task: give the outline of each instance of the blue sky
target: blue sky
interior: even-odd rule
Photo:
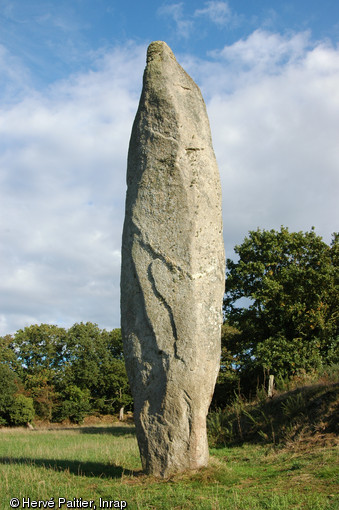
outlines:
[[[171,2],[126,0],[122,3],[114,0],[22,0],[0,0],[0,42],[20,63],[26,67],[34,85],[40,88],[77,72],[86,70],[96,62],[96,52],[108,51],[113,47],[126,45],[132,41],[138,44],[148,44],[153,40],[166,40],[176,54],[185,52],[204,58],[212,51],[247,37],[258,28],[272,32],[288,34],[309,31],[313,40],[329,40],[335,45],[338,39],[339,27],[339,3],[332,0],[300,0],[286,1],[274,0],[206,1],[193,1]]]
[[[231,256],[234,245],[241,242],[249,230],[259,227],[279,229],[282,224],[293,230],[309,230],[312,226],[329,244],[332,232],[338,231],[339,91],[339,3],[332,0],[284,1],[273,0],[185,1],[43,0],[0,0],[0,334],[11,333],[32,323],[53,323],[68,327],[75,322],[92,321],[106,328],[119,327],[119,288],[121,235],[124,211],[126,159],[131,127],[139,99],[147,45],[153,40],[163,39],[170,45],[178,60],[200,86],[206,102],[222,181],[224,236],[227,256]]]

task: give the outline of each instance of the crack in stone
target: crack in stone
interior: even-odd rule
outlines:
[[[190,277],[189,273],[186,273],[177,265],[166,256],[156,251],[150,243],[147,243],[141,239],[142,235],[140,230],[134,221],[133,224],[137,232],[139,237],[138,241],[141,247],[150,254],[153,259],[148,266],[147,275],[152,287],[154,294],[160,302],[165,308],[168,313],[173,335],[174,341],[173,345],[174,357],[179,360],[185,363],[185,360],[179,356],[178,351],[178,347],[177,343],[178,339],[178,335],[173,312],[170,305],[166,299],[157,288],[156,283],[154,276],[152,272],[152,265],[155,260],[161,260],[165,265],[170,272],[173,272],[173,270],[180,271]],[[161,348],[160,350],[164,352]]]
[[[153,292],[156,297],[161,303],[165,308],[168,314],[172,330],[174,341],[173,345],[174,353],[174,357],[179,360],[185,363],[185,362],[178,354],[178,344],[177,346],[178,339],[178,335],[174,317],[173,311],[171,306],[166,299],[161,293],[157,287],[156,282],[154,275],[152,271],[152,267],[154,260],[148,265],[148,278],[151,284]],[[159,350],[159,352],[165,353],[163,350]]]
[[[175,270],[182,273],[190,278],[191,277],[189,273],[183,270],[181,266],[176,263],[167,256],[154,248],[151,243],[144,240],[141,230],[135,222],[132,223],[137,232],[138,236],[138,241],[141,246],[151,255],[153,259],[160,259],[167,267],[171,271]]]
[[[213,265],[203,272],[198,272],[193,274],[185,270],[178,264],[166,255],[159,251],[154,248],[151,243],[144,240],[141,230],[134,221],[133,225],[137,231],[139,244],[151,255],[154,260],[158,258],[162,261],[171,272],[176,272],[180,275],[184,276],[188,278],[192,281],[206,276],[211,273],[214,269]]]
[[[190,403],[192,400],[190,396],[186,390],[183,390],[185,398],[185,400],[188,402],[186,403]]]
[[[163,304],[167,311],[169,315],[171,325],[174,338],[176,342],[178,338],[177,331],[173,314],[172,308],[156,286],[156,282],[152,271],[152,266],[154,261],[153,261],[149,264],[148,269],[148,278],[151,283],[153,291],[158,300]]]
[[[192,89],[189,87],[184,86],[181,84],[174,84],[179,87],[180,87],[185,90],[191,91]]]

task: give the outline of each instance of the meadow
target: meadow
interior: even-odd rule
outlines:
[[[30,430],[22,428],[11,429],[7,428],[0,429],[0,509],[11,509],[10,501],[13,497],[12,505],[20,504],[17,508],[38,508],[41,501],[50,508],[85,508],[86,502],[93,501],[91,508],[125,508],[125,501],[129,509],[157,510],[176,509],[285,510],[292,509],[325,510],[339,509],[338,460],[338,449],[334,444],[317,442],[286,446],[280,449],[272,444],[244,444],[240,446],[212,448],[209,466],[199,471],[188,474],[175,475],[165,480],[160,480],[142,474],[134,427],[129,424],[108,424],[92,426],[68,426]]]

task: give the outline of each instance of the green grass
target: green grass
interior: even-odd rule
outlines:
[[[134,427],[120,426],[74,427],[52,430],[0,429],[0,510],[10,509],[9,502],[11,498],[30,498],[36,500],[49,500],[52,496],[57,503],[58,498],[94,500],[99,508],[99,499],[127,501],[129,509],[143,509],[172,510],[176,509],[283,510],[291,509],[334,510],[339,508],[338,487],[338,450],[334,447],[315,446],[298,450],[276,449],[271,445],[246,445],[229,448],[211,449],[210,466],[195,473],[177,475],[165,480],[159,480],[142,474]]]

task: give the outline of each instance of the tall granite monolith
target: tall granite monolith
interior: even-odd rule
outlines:
[[[224,248],[222,235],[221,192],[218,168],[212,146],[209,123],[204,102],[198,87],[178,63],[166,43],[158,41],[149,45],[140,102],[132,130],[128,156],[126,209],[123,235],[121,285],[121,321],[126,367],[134,399],[134,413],[137,436],[143,468],[147,473],[162,477],[181,471],[200,468],[208,463],[208,449],[206,429],[206,417],[213,393],[220,362],[220,342],[225,274]]]

